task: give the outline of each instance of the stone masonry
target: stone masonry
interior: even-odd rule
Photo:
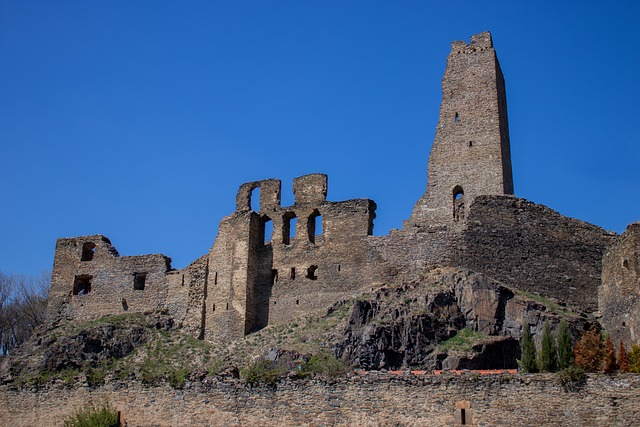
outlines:
[[[127,312],[138,312],[165,307],[183,329],[198,338],[219,342],[239,338],[270,325],[285,323],[306,314],[323,312],[334,303],[391,284],[417,279],[428,270],[441,266],[462,267],[482,273],[510,287],[523,289],[588,312],[596,311],[601,277],[605,278],[600,297],[600,309],[612,329],[621,321],[626,331],[619,336],[632,340],[638,340],[638,231],[633,226],[621,237],[585,222],[563,216],[546,207],[514,197],[507,115],[505,85],[489,32],[473,36],[470,43],[453,42],[443,80],[443,98],[435,140],[429,157],[427,189],[401,230],[394,230],[387,236],[372,236],[376,205],[371,199],[359,199],[337,202],[328,201],[328,176],[314,173],[294,179],[294,205],[281,207],[281,181],[274,179],[245,183],[238,189],[235,212],[221,220],[217,236],[209,252],[182,270],[172,269],[170,258],[163,255],[121,256],[106,237],[98,235],[59,239],[56,247],[48,313],[49,324]],[[603,255],[608,250],[602,275]]]

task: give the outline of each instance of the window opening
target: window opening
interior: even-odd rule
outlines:
[[[145,288],[147,273],[134,273],[134,290],[144,290]]]
[[[473,146],[473,142],[471,141],[469,141],[468,146],[471,147]]]
[[[315,280],[318,278],[317,273],[318,266],[312,265],[307,269],[307,273],[306,277],[311,280]]]
[[[464,218],[464,192],[461,186],[456,186],[453,190],[453,217],[454,221],[458,221]]]
[[[271,281],[272,285],[276,284],[278,280],[278,270],[276,269],[272,269],[271,272]]]
[[[459,115],[456,111],[455,116],[455,123],[458,123],[460,119],[459,120]]]
[[[629,263],[627,259],[626,258],[623,262],[623,266],[625,269],[629,269]]]
[[[262,217],[262,227],[261,225],[263,242],[265,244],[267,244],[271,242],[271,240],[273,232],[273,224],[271,220],[268,216],[266,216],[266,215]]]
[[[322,216],[317,209],[310,216],[308,220],[308,233],[309,241],[315,244],[316,240],[316,236],[322,235],[323,231]]]
[[[95,254],[96,246],[93,242],[88,242],[83,244],[81,261],[92,261]]]
[[[260,187],[256,187],[251,191],[250,198],[250,207],[252,211],[259,212],[260,210],[260,194],[261,190]]]
[[[292,280],[295,279],[296,275],[296,270],[295,268],[291,268],[290,273],[290,277]]]
[[[296,301],[296,305],[299,305],[299,301],[298,298]]]
[[[216,305],[214,304],[212,304],[212,312],[215,312],[216,308]]]
[[[283,243],[289,245],[291,240],[291,239],[295,239],[296,233],[297,222],[297,218],[294,213],[290,212],[286,212],[283,218]]]
[[[214,285],[217,285],[218,281],[218,276],[217,272],[214,272]]]
[[[122,307],[124,311],[128,311],[128,304],[125,298],[121,298],[120,300]]]
[[[229,308],[229,304],[227,302],[226,304],[226,310],[230,309]]]
[[[337,266],[337,271],[340,272],[341,270],[341,266],[339,263]]]
[[[73,295],[83,295],[87,294],[91,291],[91,287],[92,275],[81,275],[75,277],[74,281],[73,290]]]

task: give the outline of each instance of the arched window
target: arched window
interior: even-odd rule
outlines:
[[[272,238],[273,230],[273,225],[272,221],[268,216],[264,215],[261,219],[262,242],[265,244],[270,243]]]
[[[454,187],[452,194],[453,204],[453,220],[458,221],[464,218],[464,189],[458,185]]]
[[[318,210],[314,210],[314,212],[309,216],[307,226],[308,233],[308,237],[310,242],[315,244],[316,240],[316,236],[322,235],[323,231],[322,216]]]
[[[85,242],[82,249],[82,254],[81,261],[89,261],[93,260],[93,259],[95,252],[96,245],[92,242]]]
[[[250,202],[249,207],[250,205],[251,210],[256,212],[260,211],[260,197],[261,191],[260,187],[257,187],[252,190],[251,191],[250,198]]]
[[[291,212],[286,212],[283,217],[283,243],[289,245],[292,239],[294,239],[296,235],[297,219],[295,213]]]
[[[306,277],[311,280],[317,280],[318,277],[317,272],[318,267],[316,265],[312,265],[307,269],[307,273]]]

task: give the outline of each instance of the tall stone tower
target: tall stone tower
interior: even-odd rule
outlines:
[[[428,179],[426,192],[416,203],[408,225],[454,225],[462,222],[473,199],[479,195],[492,195],[513,194],[513,187],[505,87],[504,81],[489,31],[472,36],[469,45],[462,41],[453,42],[442,83],[442,101],[437,129],[428,164]]]

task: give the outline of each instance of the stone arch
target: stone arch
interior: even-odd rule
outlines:
[[[465,206],[464,199],[464,190],[461,185],[456,185],[452,191],[453,213],[453,217],[454,221],[458,221],[464,218],[464,210]]]

